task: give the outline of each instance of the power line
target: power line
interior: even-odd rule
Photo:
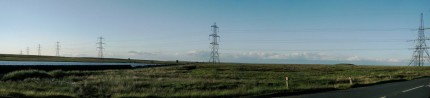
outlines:
[[[384,28],[380,29],[376,28],[317,28],[313,29],[251,29],[245,29],[247,30],[241,29],[234,29],[224,30],[225,32],[234,33],[260,33],[264,34],[269,33],[280,33],[297,32],[324,32],[341,33],[339,32],[344,33],[345,31],[352,32],[368,32],[372,31],[374,32],[379,31],[377,32],[384,31],[414,31],[417,29],[409,28]],[[272,32],[267,32],[267,31],[271,31]]]
[[[223,50],[230,51],[387,51],[402,50],[406,50],[409,48],[394,48],[396,49],[390,48],[379,48],[381,49],[375,48],[356,48],[346,49],[348,48],[344,49],[248,49],[250,48],[246,49],[241,49],[227,48],[223,48]]]
[[[240,43],[244,42],[261,43],[370,43],[393,42],[397,42],[395,43],[402,42],[406,42],[405,39],[394,39],[378,40],[374,40],[360,39],[355,40],[341,41],[338,40],[344,40],[342,39],[323,39],[319,40],[317,39],[313,39],[295,40],[269,40],[259,39],[261,40],[256,39],[252,39],[248,40],[249,39],[245,39],[243,40],[224,40],[224,42],[240,42]]]
[[[423,13],[421,13],[421,17],[420,19],[421,21],[420,26],[418,30],[418,38],[416,40],[412,40],[414,41],[416,45],[413,49],[415,49],[411,60],[408,66],[424,66],[424,63],[426,59],[429,63],[430,61],[430,56],[427,50],[429,47],[428,48],[425,41],[430,39],[425,37],[424,32],[426,28],[424,28],[423,15]]]
[[[104,56],[103,55],[103,51],[104,49],[103,44],[106,44],[104,43],[103,43],[103,39],[105,38],[101,37],[100,37],[98,38],[99,42],[95,44],[97,44],[100,46],[97,47],[98,51],[98,56],[99,58],[103,58]]]
[[[217,34],[218,32],[218,28],[219,28],[216,24],[215,22],[214,25],[211,26],[213,33],[213,34],[208,35],[213,38],[211,39],[213,40],[210,44],[212,45],[211,50],[211,52],[209,62],[212,62],[213,64],[218,63],[220,63],[219,55],[218,51],[219,47],[218,41],[219,39],[217,38],[221,37]]]

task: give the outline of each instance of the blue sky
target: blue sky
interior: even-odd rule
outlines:
[[[413,51],[408,49],[414,45],[406,40],[416,39],[417,31],[412,30],[419,26],[419,14],[424,12],[425,24],[429,24],[430,18],[430,0],[0,0],[0,53],[17,54],[22,50],[25,52],[26,47],[30,47],[30,54],[37,54],[36,48],[39,43],[42,47],[42,55],[55,55],[55,42],[59,41],[61,45],[61,55],[66,56],[78,56],[93,57],[97,56],[96,44],[98,36],[106,37],[106,57],[164,60],[208,61],[210,25],[216,22],[220,28],[219,36],[221,36],[220,51],[221,61],[230,62],[261,63],[323,63],[327,64],[342,63],[349,63],[375,65],[404,65],[408,63]]]

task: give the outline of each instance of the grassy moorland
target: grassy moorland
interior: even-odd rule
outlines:
[[[347,89],[353,87],[390,81],[403,80],[408,80],[426,76],[430,76],[430,67],[416,67],[376,66],[333,65],[308,65],[288,64],[282,65],[248,64],[219,64],[215,65],[209,64],[188,64],[188,65],[156,67],[132,69],[114,70],[82,71],[65,71],[57,70],[53,71],[25,70],[11,72],[3,75],[0,84],[0,96],[29,97],[127,97],[223,97],[246,96],[285,95],[320,90]],[[289,88],[286,87],[285,76],[289,76]],[[348,77],[351,77],[353,84],[350,84]]]
[[[42,61],[61,62],[107,62],[126,63],[131,63],[129,62],[136,63],[157,64],[166,64],[177,63],[173,61],[165,61],[147,60],[126,59],[108,58],[103,58],[103,59],[88,57],[66,57],[50,56],[46,56],[28,55],[23,55],[5,54],[0,54],[0,61]],[[183,62],[181,63],[185,63],[187,62]]]

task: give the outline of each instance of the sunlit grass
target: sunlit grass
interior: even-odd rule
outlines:
[[[20,93],[29,96],[42,96],[59,95],[75,97],[89,96],[116,97],[223,97],[268,95],[278,93],[287,93],[301,92],[319,89],[346,89],[358,85],[370,84],[394,80],[412,79],[430,75],[430,67],[407,67],[385,66],[363,66],[341,65],[298,65],[293,64],[285,65],[242,64],[219,64],[215,65],[209,64],[196,64],[194,65],[189,65],[161,67],[121,70],[87,71],[61,71],[59,70],[47,72],[51,75],[59,75],[48,78],[28,78],[23,80],[13,81],[0,81],[0,95],[6,96],[10,93]],[[285,77],[289,76],[289,86],[287,89]],[[351,77],[352,84],[350,84],[349,77]]]

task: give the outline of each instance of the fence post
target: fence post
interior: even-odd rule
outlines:
[[[286,82],[286,86],[288,90],[289,88],[289,81],[288,76],[285,77]]]
[[[348,77],[350,84],[350,85],[354,84],[352,82],[352,78],[350,77]]]

